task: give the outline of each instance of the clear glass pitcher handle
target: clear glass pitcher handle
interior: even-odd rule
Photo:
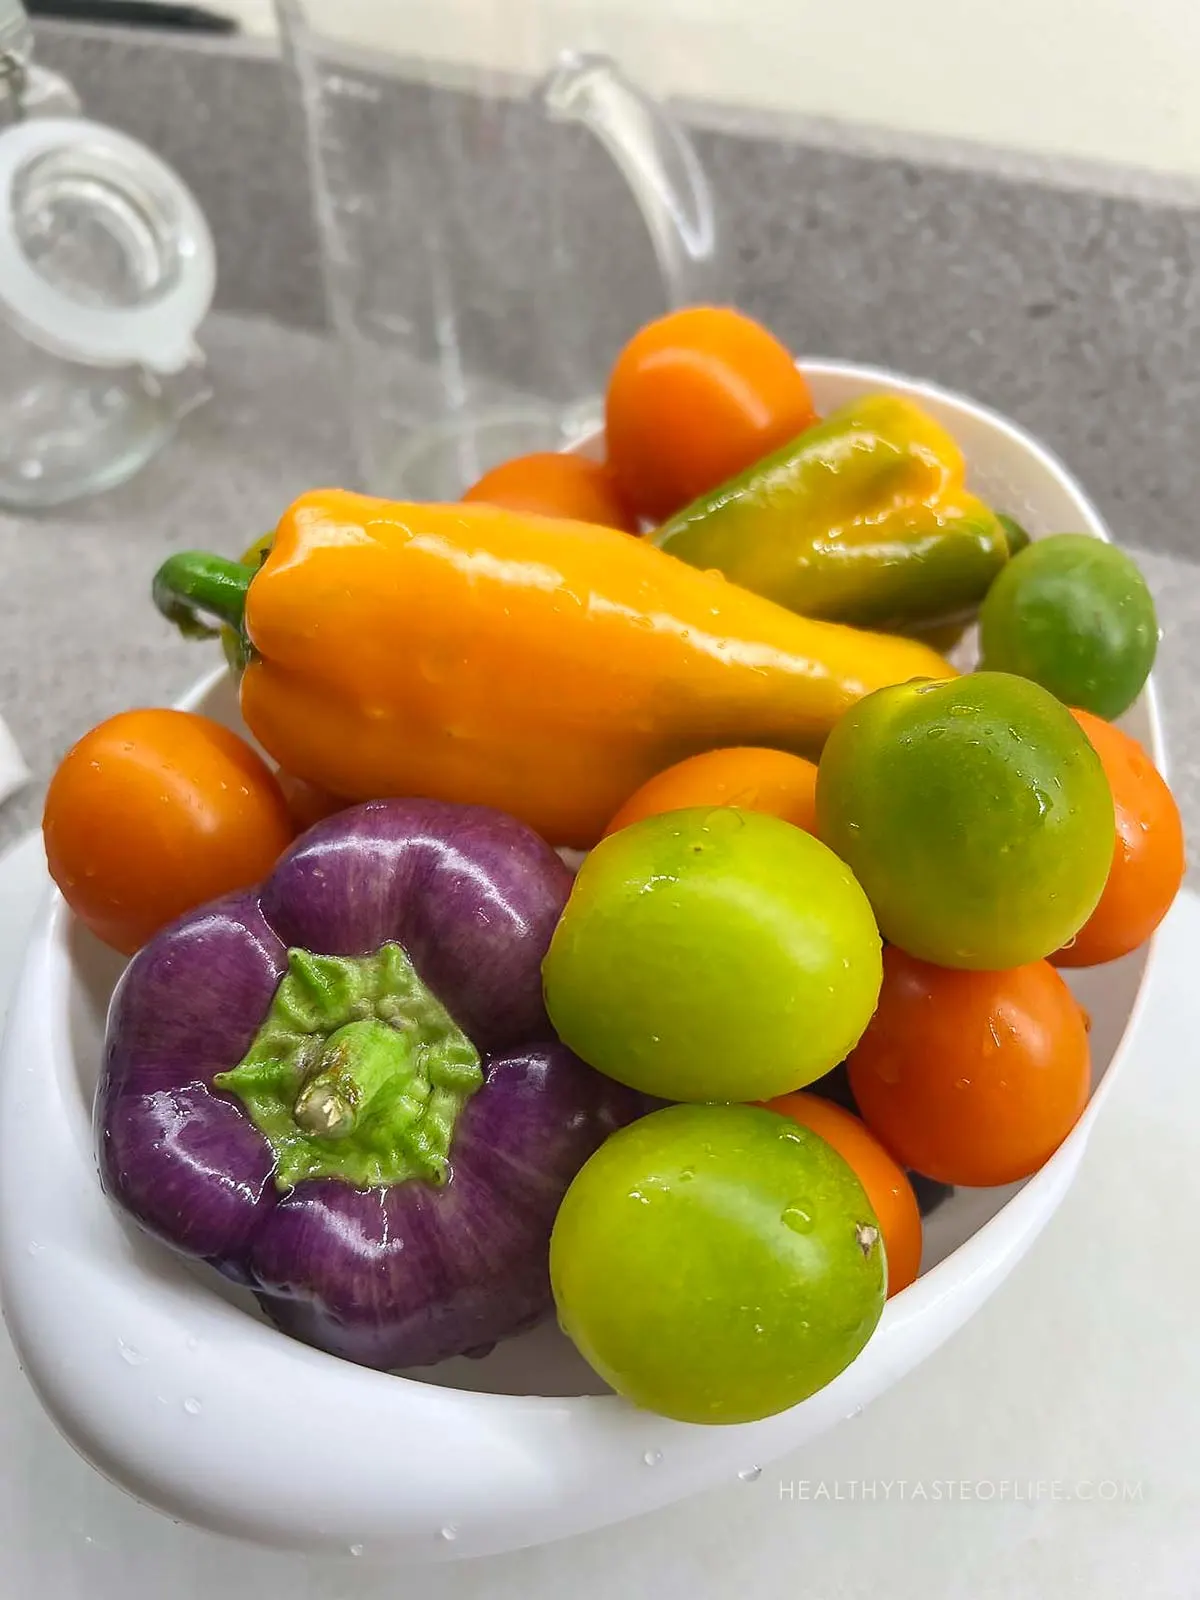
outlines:
[[[552,119],[578,122],[590,130],[607,151],[633,191],[651,239],[670,307],[723,297],[717,278],[716,229],[711,191],[701,163],[687,133],[662,105],[631,82],[612,58],[602,54],[564,52],[537,90],[537,98]]]

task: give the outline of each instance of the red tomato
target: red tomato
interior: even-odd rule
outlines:
[[[346,808],[353,803],[341,799],[316,786],[281,769],[276,776],[297,831],[303,832],[316,823]]]
[[[825,1140],[844,1159],[857,1176],[880,1223],[886,1253],[889,1297],[912,1283],[919,1274],[922,1245],[922,1224],[918,1203],[907,1175],[859,1118],[818,1095],[801,1091],[788,1094],[766,1103],[768,1109],[790,1117]]]
[[[772,814],[815,835],[815,810],[816,766],[802,757],[765,748],[741,747],[711,751],[682,761],[647,781],[624,805],[605,830],[607,835],[646,817],[674,810],[700,806],[730,806]]]
[[[847,1063],[851,1088],[866,1124],[903,1166],[950,1185],[987,1186],[1009,1183],[1032,1174],[1054,1153],[1080,1116],[1089,1098],[1090,1062],[1084,1013],[1050,963],[1040,961],[1002,972],[951,970],[920,962],[893,945],[884,950],[884,978],[877,1011]]]
[[[619,355],[609,382],[606,403],[607,455],[620,484],[638,512],[658,522],[797,436],[816,421],[810,390],[787,349],[757,322],[730,308],[694,307],[675,312],[639,330]]]
[[[1106,963],[1130,952],[1149,938],[1168,911],[1182,883],[1186,865],[1184,835],[1178,807],[1166,783],[1140,744],[1126,733],[1086,711],[1072,711],[1099,756],[1112,791],[1116,820],[1114,860],[1098,906],[1073,941],[1051,958],[1055,965],[1075,967]]]
[[[535,453],[509,460],[489,471],[461,497],[466,502],[483,502],[520,512],[564,518],[603,525],[635,534],[640,529],[636,513],[624,499],[609,465],[576,455],[560,453]]]
[[[106,943],[129,955],[174,918],[221,894],[255,884],[265,876],[295,833],[280,786],[265,764],[243,739],[210,719],[190,713],[159,709],[122,712],[90,731],[68,753],[49,784],[42,828],[51,875],[78,918]]]

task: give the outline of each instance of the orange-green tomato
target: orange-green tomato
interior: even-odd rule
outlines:
[[[771,814],[815,834],[815,794],[817,767],[803,757],[767,748],[737,747],[710,751],[686,759],[656,775],[635,792],[611,821],[605,834],[614,832],[646,817],[673,810],[704,806],[729,806]]]
[[[1101,762],[1074,718],[1047,690],[1014,675],[983,672],[948,681],[917,681],[877,692],[850,709],[835,727],[822,754],[817,785],[818,834],[847,863],[869,896],[884,938],[913,955],[942,966],[982,970],[1010,968],[1047,956],[1077,934],[1099,901],[1113,856],[1113,801]]]
[[[232,731],[203,716],[174,710],[151,709],[120,713],[87,733],[67,754],[49,784],[42,830],[51,875],[74,912],[103,942],[130,955],[174,918],[220,895],[261,881],[296,832],[278,783],[259,756]]]
[[[793,1119],[819,1136],[841,1155],[858,1177],[880,1223],[887,1260],[887,1292],[889,1297],[910,1285],[919,1275],[923,1233],[918,1202],[907,1174],[857,1116],[817,1094],[800,1091],[769,1101],[766,1108]]]
[[[1185,841],[1179,809],[1165,781],[1142,746],[1132,736],[1085,711],[1072,712],[1099,756],[1110,784],[1116,812],[1116,841],[1111,867],[1099,904],[1072,942],[1051,957],[1058,966],[1089,966],[1120,958],[1148,940],[1170,908],[1181,885],[1186,867]]]
[[[712,1424],[755,1421],[798,1403],[835,1378],[860,1353],[878,1322],[884,1303],[884,1257],[877,1218],[854,1172],[827,1142],[785,1118],[748,1106],[683,1105],[655,1112],[611,1136],[576,1176],[559,1209],[550,1246],[550,1272],[560,1323],[596,1372],[635,1404],[681,1421]]]
[[[846,867],[819,840],[774,816],[711,806],[652,816],[606,838],[586,857],[544,962],[545,999],[558,1036],[591,1066],[636,1089],[674,1101],[739,1101],[768,1099],[811,1082],[839,1062],[860,1036],[874,1008],[881,976],[880,939],[866,898]]]

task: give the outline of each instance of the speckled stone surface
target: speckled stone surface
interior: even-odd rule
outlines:
[[[156,565],[174,548],[209,548],[236,555],[276,521],[291,498],[315,483],[345,481],[349,469],[330,394],[331,362],[320,338],[253,319],[216,316],[205,332],[217,396],[187,420],[180,435],[139,476],[123,487],[57,514],[21,519],[0,513],[0,707],[35,775],[35,785],[0,809],[0,847],[9,843],[40,816],[40,791],[62,753],[85,729],[122,708],[169,703],[217,660],[204,647],[185,645],[155,613],[147,589]]]
[[[128,706],[169,703],[218,660],[214,648],[184,644],[155,614],[148,597],[149,580],[160,559],[171,549],[208,546],[234,555],[275,520],[292,496],[316,482],[343,480],[349,468],[339,429],[331,423],[331,358],[320,337],[255,319],[218,315],[206,333],[218,397],[189,420],[179,438],[135,481],[66,514],[37,520],[0,517],[0,704],[35,773],[35,785],[0,810],[0,848],[37,821],[42,789],[57,759],[75,738],[100,719]],[[1137,552],[1158,600],[1164,633],[1157,678],[1166,716],[1173,780],[1191,835],[1200,839],[1200,704],[1194,690],[1200,652],[1200,565],[1157,552]]]

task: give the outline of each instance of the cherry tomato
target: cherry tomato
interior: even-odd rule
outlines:
[[[915,955],[941,965],[995,971],[1046,957],[1078,932],[1098,903],[1112,858],[1113,803],[1101,763],[1065,707],[1043,688],[1013,674],[978,672],[941,682],[916,681],[879,690],[852,706],[834,727],[821,756],[817,787],[818,834],[849,865],[870,899],[884,937]]]
[[[236,734],[204,716],[172,710],[151,709],[122,712],[90,731],[67,754],[52,779],[45,804],[43,831],[50,873],[74,912],[102,941],[129,955],[180,914],[228,891],[252,885],[264,877],[295,833],[280,786],[259,756]]]
[[[297,832],[303,832],[316,823],[346,808],[352,803],[335,796],[313,784],[281,769],[275,774]]]
[[[1080,706],[1107,719],[1121,715],[1138,697],[1154,664],[1159,632],[1153,597],[1136,563],[1122,549],[1087,535],[1063,533],[1038,540],[1016,554],[996,577],[980,609],[980,649],[986,667],[1027,676],[1048,689],[1067,705]]]
[[[551,1280],[562,1326],[597,1373],[635,1404],[695,1424],[756,1421],[797,1403],[833,1379],[865,1346],[884,1305],[884,1258],[878,1221],[852,1168],[825,1141],[779,1117],[749,1106],[680,1105],[654,1112],[611,1136],[575,1177],[558,1211],[550,1246]]]
[[[1128,734],[1086,711],[1072,712],[1098,754],[1112,790],[1116,820],[1116,845],[1109,874],[1098,905],[1075,939],[1051,958],[1057,966],[1086,966],[1114,960],[1146,942],[1163,919],[1181,885],[1186,865],[1184,833],[1178,808],[1168,786],[1141,745]]]
[[[674,810],[704,806],[727,806],[775,815],[815,835],[815,795],[817,766],[798,756],[764,748],[742,747],[711,751],[682,761],[652,778],[633,795],[610,822],[605,834],[614,832],[644,818]]]
[[[636,533],[640,530],[637,515],[622,495],[611,468],[605,463],[593,461],[578,455],[548,452],[516,457],[490,470],[461,497],[465,502],[483,502],[520,512],[578,520]]]
[[[766,1108],[791,1118],[811,1130],[838,1152],[857,1176],[880,1223],[887,1261],[887,1292],[889,1297],[911,1284],[919,1274],[922,1245],[922,1222],[916,1197],[907,1175],[858,1117],[812,1092],[796,1092],[768,1102]]]
[[[668,1100],[763,1100],[808,1084],[838,1063],[859,1038],[875,1005],[880,979],[880,938],[865,895],[846,867],[820,841],[775,817],[723,807],[706,807],[649,817],[604,839],[584,860],[543,964],[546,1007],[560,1039],[591,1066],[632,1087]]]
[[[850,1084],[865,1123],[899,1162],[926,1176],[952,1185],[993,1186],[1023,1179],[1044,1164],[1071,1130],[1088,1101],[1090,1065],[1085,1016],[1058,973],[1044,960],[1001,972],[972,972],[933,967],[892,946],[884,951],[884,980],[876,1013],[848,1062]]]
[[[607,455],[625,493],[643,516],[660,521],[806,430],[816,420],[810,391],[787,349],[759,324],[731,308],[693,307],[671,313],[641,329],[621,351],[610,378],[606,404]]]

